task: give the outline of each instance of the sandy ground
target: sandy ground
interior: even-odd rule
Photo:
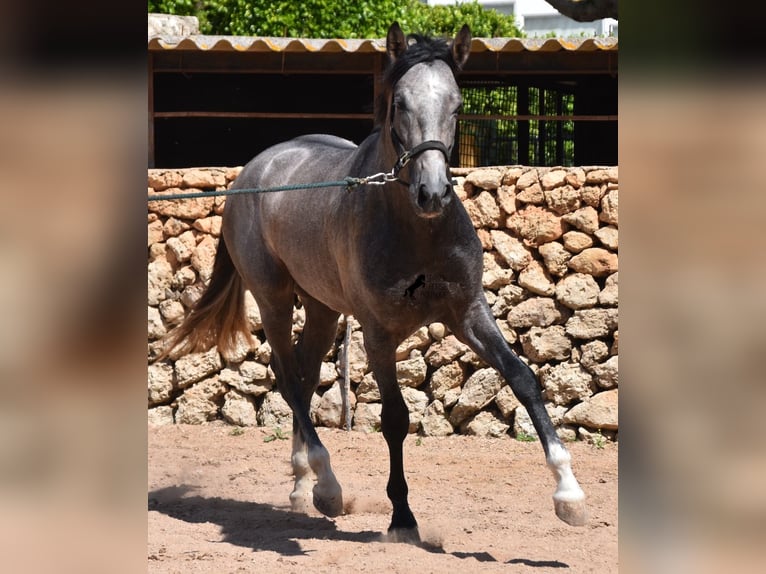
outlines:
[[[312,510],[308,515],[291,512],[289,503],[292,480],[289,462],[291,441],[278,439],[270,428],[236,429],[218,422],[203,426],[173,425],[149,429],[148,571],[152,573],[355,573],[359,572],[417,574],[455,572],[551,573],[618,572],[618,446],[611,443],[600,449],[582,442],[570,444],[574,471],[589,500],[589,521],[585,527],[572,528],[556,518],[551,497],[555,485],[538,442],[469,437],[419,438],[410,434],[405,443],[405,469],[410,490],[410,503],[419,523],[422,546],[385,542],[391,506],[385,494],[389,459],[382,435],[319,428],[319,435],[331,454],[333,467],[344,491],[346,514],[331,520]]]

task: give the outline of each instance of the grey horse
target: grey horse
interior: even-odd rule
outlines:
[[[350,191],[343,187],[296,190],[263,194],[239,194],[228,198],[224,209],[222,233],[209,286],[187,318],[170,336],[166,349],[174,354],[217,347],[227,357],[243,337],[250,337],[244,310],[244,289],[250,289],[260,309],[264,331],[272,349],[272,365],[279,390],[293,412],[293,452],[294,488],[290,496],[293,509],[305,510],[310,503],[329,517],[343,512],[342,490],[331,468],[329,456],[309,417],[310,398],[317,387],[321,362],[335,339],[340,314],[353,315],[361,325],[369,363],[379,387],[382,402],[381,429],[389,450],[390,470],[386,492],[394,508],[388,534],[395,540],[419,541],[416,519],[411,511],[403,466],[403,442],[408,432],[408,411],[397,382],[395,352],[398,345],[421,326],[440,321],[504,378],[529,413],[557,483],[553,498],[556,515],[572,526],[586,523],[585,497],[570,467],[570,455],[558,437],[543,404],[540,385],[531,370],[514,354],[496,326],[482,289],[482,248],[471,221],[452,187],[448,164],[462,98],[455,77],[468,58],[472,36],[466,25],[451,42],[413,35],[406,37],[397,23],[392,24],[385,39],[388,59],[374,130],[360,145],[329,135],[308,135],[270,147],[248,163],[232,186],[235,190],[342,180],[347,177],[384,176]],[[293,309],[296,293],[306,311],[305,327],[296,345],[291,342]]]

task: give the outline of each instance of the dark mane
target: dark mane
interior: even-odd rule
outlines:
[[[449,45],[445,39],[428,37],[417,34],[411,34],[407,36],[408,44],[407,50],[388,67],[382,77],[382,87],[380,94],[375,116],[375,125],[380,126],[385,123],[388,112],[389,102],[392,88],[406,72],[414,66],[421,63],[429,63],[440,60],[448,64],[455,74],[459,70],[455,62]]]

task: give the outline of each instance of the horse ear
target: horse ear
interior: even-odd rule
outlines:
[[[472,35],[468,25],[465,23],[451,44],[451,49],[454,60],[458,68],[461,69],[469,57],[471,47]]]
[[[389,28],[386,39],[386,50],[389,58],[392,63],[407,50],[406,38],[399,25],[398,22],[394,22]]]

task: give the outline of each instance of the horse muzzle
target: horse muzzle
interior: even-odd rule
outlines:
[[[440,216],[452,197],[452,186],[450,181],[445,177],[440,177],[433,181],[422,181],[411,184],[410,191],[415,200],[417,214],[421,217],[426,218],[432,218]]]

